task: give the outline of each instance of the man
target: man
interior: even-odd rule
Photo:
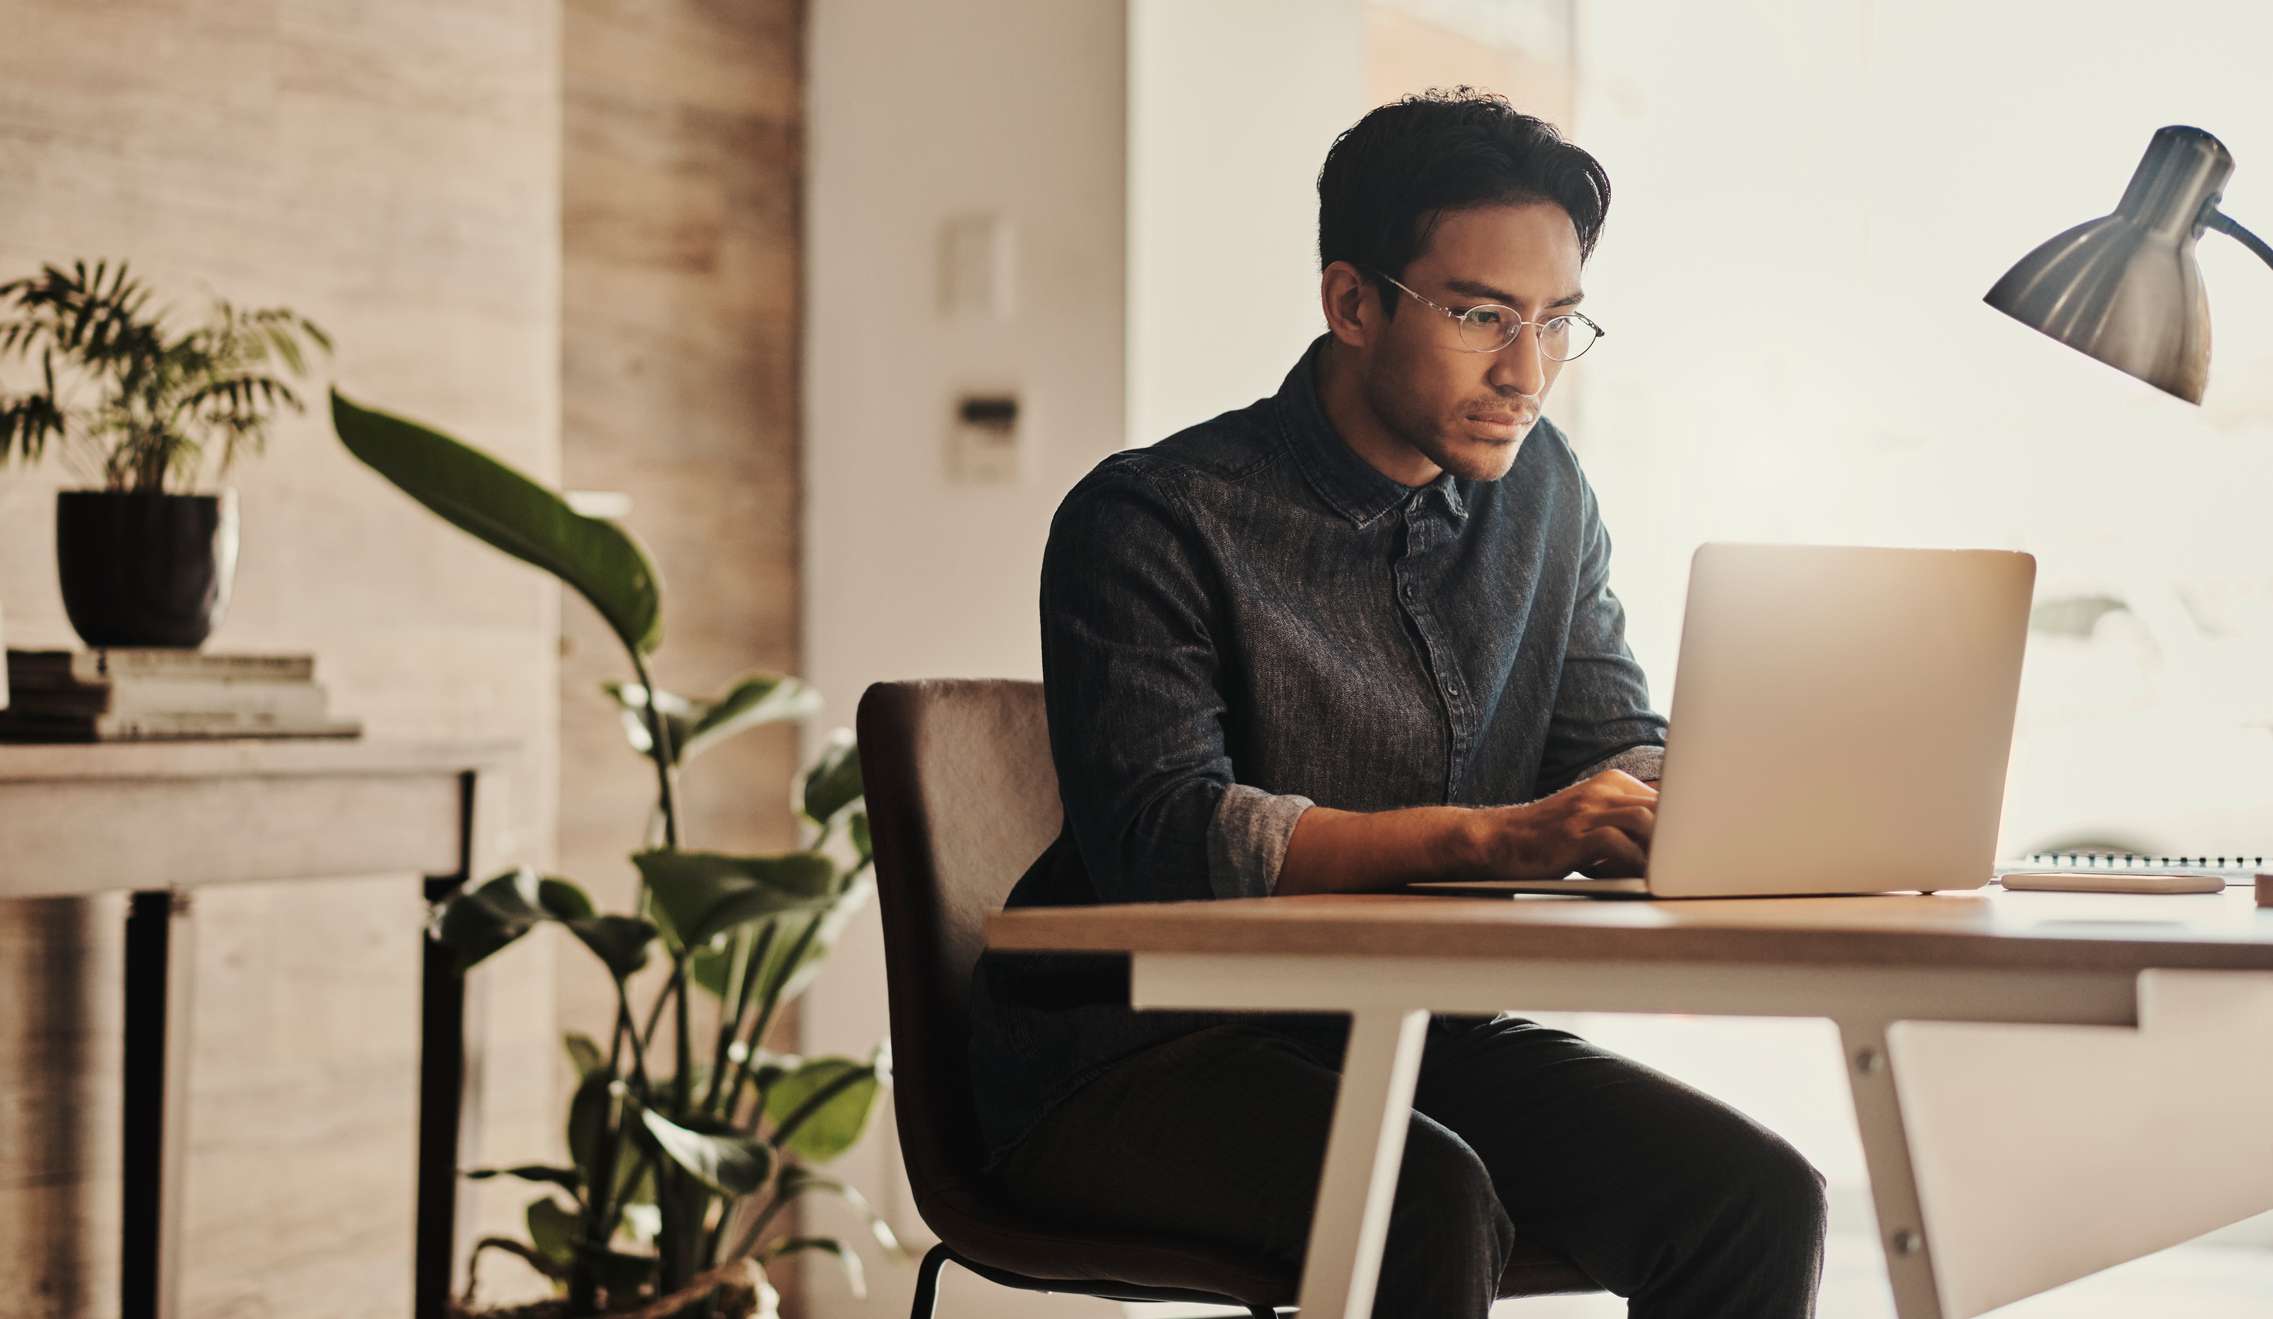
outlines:
[[[1271,397],[1100,464],[1065,499],[1052,525],[1041,578],[1047,715],[1067,824],[1011,895],[1009,906],[1228,898],[1386,888],[1422,878],[1640,872],[1650,838],[1665,729],[1623,638],[1623,610],[1607,584],[1610,541],[1571,446],[1540,410],[1563,365],[1593,342],[1579,279],[1608,209],[1609,182],[1595,159],[1501,98],[1460,90],[1410,98],[1371,112],[1333,144],[1319,179],[1322,335]],[[1377,1315],[1483,1317],[1515,1240],[1554,1249],[1645,1316],[1769,1319],[1813,1313],[1826,1213],[1821,1176],[1784,1141],[1706,1095],[1565,1032],[1506,1016],[1431,1021],[1377,1294]],[[974,983],[974,1085],[992,1167],[1011,1200],[1050,1221],[1209,1243],[1292,1264],[1305,1246],[1347,1026],[1329,1017],[1132,1013],[1124,978],[1064,959],[988,957]]]

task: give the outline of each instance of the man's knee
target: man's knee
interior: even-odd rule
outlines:
[[[1493,1185],[1489,1170],[1475,1151],[1453,1133],[1425,1119],[1416,1119],[1410,1131],[1392,1208],[1389,1250],[1410,1256],[1413,1266],[1434,1271],[1476,1272],[1488,1287],[1494,1284],[1514,1241],[1514,1227]]]
[[[1766,1133],[1744,1154],[1738,1186],[1746,1200],[1744,1218],[1757,1225],[1757,1230],[1780,1239],[1820,1242],[1827,1228],[1828,1206],[1826,1178],[1795,1148],[1778,1136]]]

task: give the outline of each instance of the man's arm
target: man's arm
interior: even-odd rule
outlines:
[[[1640,875],[1655,817],[1656,788],[1620,771],[1610,769],[1529,804],[1494,807],[1424,806],[1372,813],[1348,812],[1315,805],[1302,815],[1293,832],[1274,891],[1283,894],[1385,889],[1424,879],[1560,879],[1574,870],[1600,875]]]
[[[1539,777],[1543,790],[1573,783],[1615,769],[1652,784],[1662,776],[1666,721],[1650,708],[1646,677],[1625,643],[1623,607],[1609,587],[1611,544],[1593,492],[1580,474],[1581,499],[1578,590]]]
[[[1273,890],[1294,824],[1313,805],[1309,798],[1236,783],[1225,737],[1227,710],[1216,631],[1220,624],[1192,521],[1168,490],[1126,462],[1083,481],[1054,517],[1041,576],[1042,653],[1050,737],[1067,823],[1092,883],[1107,901],[1126,902],[1265,896]]]

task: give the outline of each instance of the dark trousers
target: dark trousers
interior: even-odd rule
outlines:
[[[1783,1139],[1703,1093],[1561,1030],[1518,1019],[1438,1018],[1430,1023],[1373,1312],[1380,1319],[1483,1319],[1513,1242],[1548,1247],[1624,1298],[1634,1319],[1781,1319],[1812,1315],[1821,1272],[1826,1210],[1823,1177]],[[1347,1028],[1320,1018],[1317,1028],[1236,1024],[1202,1030],[1122,1059],[1057,1107],[1009,1154],[1001,1170],[1005,1190],[1028,1211],[1070,1224],[1204,1241],[1295,1266],[1304,1253]]]

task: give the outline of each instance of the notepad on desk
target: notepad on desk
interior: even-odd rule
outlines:
[[[2010,891],[2185,893],[2216,893],[2231,885],[2249,886],[2257,875],[2273,865],[2273,857],[2240,853],[2173,857],[2089,851],[2082,852],[2034,853],[1996,868],[1997,882]]]

